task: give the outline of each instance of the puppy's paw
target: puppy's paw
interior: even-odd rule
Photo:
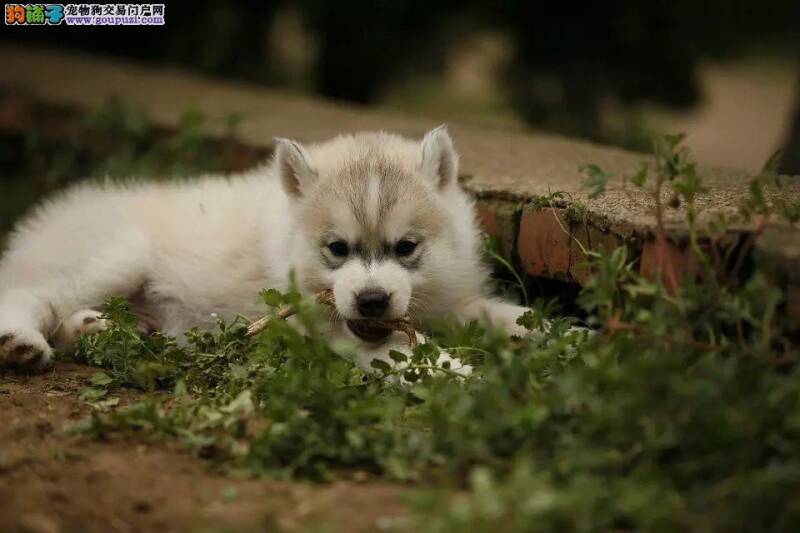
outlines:
[[[376,372],[372,365],[372,361],[378,359],[388,364],[394,372],[387,381],[407,385],[411,384],[402,375],[401,371],[409,367],[409,362],[412,357],[412,350],[409,346],[405,334],[394,331],[385,342],[378,346],[374,346],[368,349],[363,348],[359,351],[358,364],[366,372]],[[462,377],[466,377],[472,374],[473,368],[445,351],[441,351],[434,367],[438,366],[441,370],[427,366],[425,371],[433,375],[441,374],[446,372],[452,375],[456,374]],[[391,350],[404,354],[408,359],[404,362],[396,362],[390,355]],[[418,343],[423,344],[427,342],[426,337],[418,332],[415,332]]]
[[[36,371],[44,370],[51,365],[53,352],[43,335],[34,329],[20,328],[0,328],[0,367],[11,366],[17,366]]]
[[[81,336],[95,334],[107,328],[107,321],[103,317],[101,312],[90,309],[86,309],[75,313],[66,320],[63,325],[67,330],[71,332],[75,339]]]
[[[522,338],[528,336],[538,336],[543,333],[539,330],[531,330],[517,323],[515,319],[504,324],[503,328],[510,336]]]
[[[437,365],[443,368],[446,368],[463,377],[466,377],[471,375],[473,371],[473,367],[461,361],[461,359],[453,357],[449,352],[442,351],[437,361]]]
[[[55,343],[58,349],[67,353],[72,350],[79,337],[99,333],[107,328],[107,323],[106,319],[102,317],[102,313],[91,309],[86,309],[74,313],[65,319],[59,327],[53,337]]]

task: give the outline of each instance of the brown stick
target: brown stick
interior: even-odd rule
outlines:
[[[381,328],[403,332],[408,338],[408,343],[411,348],[415,347],[418,343],[416,333],[409,316],[402,317],[404,318],[389,320],[382,320],[364,319],[364,323],[371,327]],[[259,334],[266,329],[273,318],[284,320],[297,313],[297,309],[290,305],[281,307],[274,316],[271,315],[265,316],[253,322],[248,326],[246,336],[254,336]],[[329,289],[325,289],[316,294],[316,298],[319,303],[331,306],[335,306],[335,302],[333,291]]]
[[[254,336],[259,334],[266,329],[269,323],[274,317],[269,314],[251,323],[247,329],[247,336]],[[316,294],[317,301],[323,304],[334,305],[334,300],[333,293],[329,288]],[[279,309],[275,317],[281,320],[287,319],[298,312],[293,306],[284,306]]]

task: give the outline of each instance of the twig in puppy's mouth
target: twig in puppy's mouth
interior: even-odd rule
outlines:
[[[400,331],[407,336],[409,346],[413,348],[418,344],[416,333],[409,317],[405,316],[401,318],[388,320],[376,319],[347,320],[347,326],[356,336],[367,342],[378,342],[384,340],[393,331]],[[251,323],[247,329],[247,336],[254,336],[265,330],[273,316],[265,316]],[[317,301],[328,306],[335,306],[333,291],[329,289],[325,289],[316,294]],[[298,311],[292,306],[285,306],[280,308],[275,316],[279,319],[286,320]]]

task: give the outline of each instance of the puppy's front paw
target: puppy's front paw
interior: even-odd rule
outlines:
[[[532,330],[525,327],[517,323],[516,319],[505,324],[503,329],[511,336],[516,337],[522,338],[528,336],[538,336],[542,334],[542,331],[538,330]]]
[[[64,352],[69,352],[73,349],[75,344],[79,337],[99,333],[107,328],[107,321],[102,316],[101,312],[90,309],[86,309],[74,313],[64,320],[54,335],[53,339],[57,348]]]
[[[34,329],[18,328],[0,328],[0,367],[15,365],[37,371],[44,370],[52,364],[52,350],[43,335]]]
[[[449,353],[445,351],[442,351],[437,361],[437,365],[443,368],[446,368],[463,377],[466,377],[471,375],[473,371],[473,367],[461,361],[461,359],[455,358]]]
[[[405,334],[398,332],[393,332],[387,340],[379,346],[360,350],[358,360],[359,367],[368,372],[376,372],[372,365],[372,361],[378,359],[388,364],[395,373],[389,377],[389,381],[406,385],[411,384],[402,375],[401,371],[407,369],[412,356],[412,350],[409,346]],[[473,368],[445,351],[441,351],[434,367],[439,366],[440,371],[427,365],[425,372],[435,375],[445,372],[466,377],[472,373]],[[391,350],[404,354],[408,359],[404,362],[396,362],[390,355]],[[417,342],[424,345],[427,341],[424,335],[416,331]]]

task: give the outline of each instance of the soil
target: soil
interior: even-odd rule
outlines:
[[[129,435],[101,441],[68,432],[71,426],[88,415],[91,408],[78,399],[78,392],[96,370],[90,367],[59,363],[52,372],[39,376],[0,375],[0,532],[12,532],[207,531],[295,531],[312,529],[330,531],[374,531],[404,513],[403,496],[410,488],[374,482],[362,473],[353,476],[353,481],[341,481],[328,484],[309,484],[260,479],[238,479],[211,471],[209,465],[181,450],[176,444],[167,442],[148,443]],[[139,393],[131,391],[125,393],[123,401],[135,398]]]

